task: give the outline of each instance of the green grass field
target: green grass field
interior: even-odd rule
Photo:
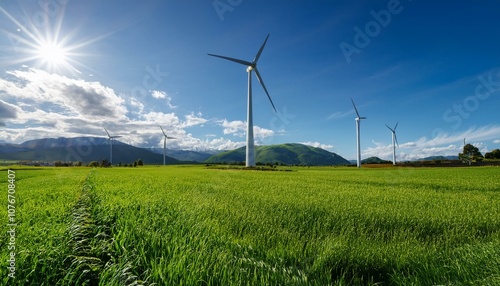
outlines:
[[[5,168],[0,171],[1,203],[4,208],[2,238],[0,242],[2,285],[375,285],[500,285],[500,169],[496,167],[450,168],[383,168],[358,170],[353,168],[299,168],[286,172],[207,169],[203,166],[179,166],[157,167],[150,166],[138,168],[45,168],[16,170],[15,195],[16,218],[15,255],[15,278],[8,277],[9,241],[7,208],[8,174]]]

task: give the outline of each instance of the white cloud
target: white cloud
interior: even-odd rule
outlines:
[[[127,111],[122,98],[115,93],[113,89],[104,86],[97,82],[88,82],[81,80],[71,79],[66,77],[48,73],[44,71],[35,69],[22,70],[7,72],[7,74],[13,77],[10,81],[4,79],[0,79],[0,89],[5,95],[7,99],[11,98],[18,102],[18,106],[26,105],[43,106],[50,106],[60,111],[58,113],[69,114],[90,119],[111,119],[115,120],[124,119]]]
[[[79,79],[75,79],[48,73],[44,71],[29,68],[24,70],[19,70],[6,72],[6,76],[0,78],[0,124],[7,123],[6,134],[2,134],[2,140],[15,143],[20,143],[27,140],[51,137],[104,136],[103,126],[107,128],[114,133],[124,136],[124,142],[140,146],[149,146],[156,145],[161,139],[161,134],[158,126],[161,125],[174,135],[185,135],[184,127],[199,125],[207,121],[200,115],[188,114],[183,122],[175,113],[167,113],[148,110],[144,103],[134,98],[125,99],[113,90],[97,82],[90,82]],[[167,99],[167,93],[158,92],[154,95]],[[10,124],[20,125],[24,128],[9,126]],[[130,112],[129,107],[135,112]]]
[[[4,120],[13,119],[17,118],[18,114],[20,111],[19,107],[16,106],[8,103],[0,99],[0,126],[4,126],[5,125]]]
[[[232,140],[223,138],[221,137],[222,138],[214,139],[209,141],[205,141],[208,150],[231,150],[239,148],[245,146],[245,142],[233,142]]]
[[[130,105],[138,109],[140,114],[144,109],[144,104],[139,101],[138,100],[134,98],[130,98]]]
[[[330,150],[335,146],[328,144],[324,144],[317,142],[312,142],[308,141],[310,142],[299,142],[302,144],[308,145],[313,147],[320,148],[326,150]]]
[[[246,129],[246,123],[242,121],[238,120],[234,121],[228,121],[225,119],[220,122],[220,123],[223,128],[223,133],[226,134],[232,134],[236,136],[242,137],[245,135]]]
[[[174,149],[191,150],[201,151],[216,150],[232,150],[240,147],[245,146],[245,142],[239,141],[234,141],[222,137],[211,139],[202,140],[194,137],[190,134],[186,134],[185,136],[181,136],[177,137],[181,140],[173,140],[169,142],[169,146]]]
[[[152,97],[156,99],[166,99],[167,106],[171,109],[174,109],[178,107],[176,106],[175,106],[171,103],[172,99],[165,91],[152,90],[151,93]]]
[[[201,112],[191,112],[186,115],[179,115],[173,112],[157,111],[157,104],[152,111],[146,103],[134,98],[124,99],[122,95],[99,83],[70,78],[35,69],[25,68],[25,70],[8,71],[0,80],[0,124],[5,126],[0,133],[0,139],[8,142],[19,143],[32,139],[47,138],[87,136],[105,137],[103,126],[114,134],[123,136],[120,141],[140,147],[161,147],[163,138],[159,126],[161,125],[169,135],[178,139],[169,141],[169,148],[197,150],[224,150],[233,149],[246,145],[243,141],[235,141],[213,134],[200,139],[187,132],[184,128],[214,124],[225,127],[225,134],[241,133],[245,134],[245,123],[224,121],[216,122],[204,118]],[[174,108],[167,93],[162,91],[152,91],[152,96],[157,99],[166,100],[168,107]],[[255,136],[262,138],[273,134],[272,130],[254,126]],[[18,124],[24,127],[19,129]]]
[[[493,140],[493,143],[498,144],[500,144],[500,139],[495,139],[497,140]]]
[[[198,125],[204,126],[202,125],[208,121],[208,120],[204,118],[203,118],[201,113],[199,113],[196,115],[195,116],[193,111],[192,113],[185,116],[186,120],[183,124],[182,126],[185,127],[190,127]]]
[[[273,130],[262,128],[258,126],[254,126],[254,137],[257,138],[265,138],[273,136],[275,134]]]
[[[240,121],[241,120],[232,121],[228,121],[225,119],[219,122],[219,124],[224,128],[223,131],[224,134],[233,134],[234,136],[241,137],[245,137],[246,135],[246,122]],[[254,138],[258,139],[261,138],[265,138],[273,136],[276,133],[272,130],[263,128],[258,126],[254,126]]]
[[[143,119],[148,123],[150,124],[159,126],[160,125],[164,127],[167,126],[172,127],[177,126],[181,124],[181,122],[175,113],[170,113],[156,112],[152,111],[142,115],[142,119]]]
[[[450,134],[442,132],[435,137],[431,139],[424,137],[419,138],[416,142],[408,142],[399,144],[399,149],[396,149],[398,161],[412,160],[424,157],[457,155],[462,151],[464,138],[469,142],[483,151],[487,148],[483,141],[490,140],[497,137],[500,132],[500,126],[490,125],[477,128],[472,128],[465,131]],[[363,150],[362,154],[364,158],[374,156],[388,160],[392,158],[392,153],[393,151],[392,144],[387,145],[377,144],[376,147],[371,147]]]
[[[167,97],[166,92],[163,91],[153,90],[151,93],[152,96],[157,99],[163,99]]]

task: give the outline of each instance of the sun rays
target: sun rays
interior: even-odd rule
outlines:
[[[24,14],[22,20],[18,19],[1,7],[0,8],[0,13],[7,17],[12,23],[14,28],[10,30],[6,28],[0,30],[0,33],[6,34],[10,41],[10,47],[0,47],[2,49],[12,50],[15,52],[13,57],[4,60],[6,65],[26,65],[30,67],[40,68],[52,73],[77,74],[81,74],[80,68],[91,69],[80,60],[87,55],[83,51],[86,46],[103,37],[97,38],[85,41],[75,41],[75,34],[76,28],[69,33],[63,34],[64,5],[62,6],[57,14],[46,17],[43,23],[33,21],[34,17],[29,17],[29,14],[23,9]]]
[[[68,65],[67,58],[67,54],[65,48],[58,43],[50,43],[50,42],[42,45],[38,48],[37,55],[39,59],[43,61],[43,64],[47,65],[51,71],[52,70],[62,65]]]

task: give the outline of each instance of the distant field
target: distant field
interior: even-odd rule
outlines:
[[[1,285],[181,285],[500,285],[500,171],[499,167],[443,168],[292,168],[292,172],[283,172],[206,169],[202,166],[155,167],[98,169],[82,168],[45,168],[16,170],[16,265],[15,280],[8,277],[9,242],[7,210],[4,206],[2,239],[0,243]],[[4,167],[0,172],[0,205],[7,206],[8,174]]]

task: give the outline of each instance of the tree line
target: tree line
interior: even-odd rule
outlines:
[[[460,160],[465,161],[463,162],[481,161],[484,159],[500,159],[500,149],[495,149],[490,152],[486,152],[484,156],[482,154],[477,147],[476,147],[471,144],[466,144],[463,148],[463,152],[458,154]]]

